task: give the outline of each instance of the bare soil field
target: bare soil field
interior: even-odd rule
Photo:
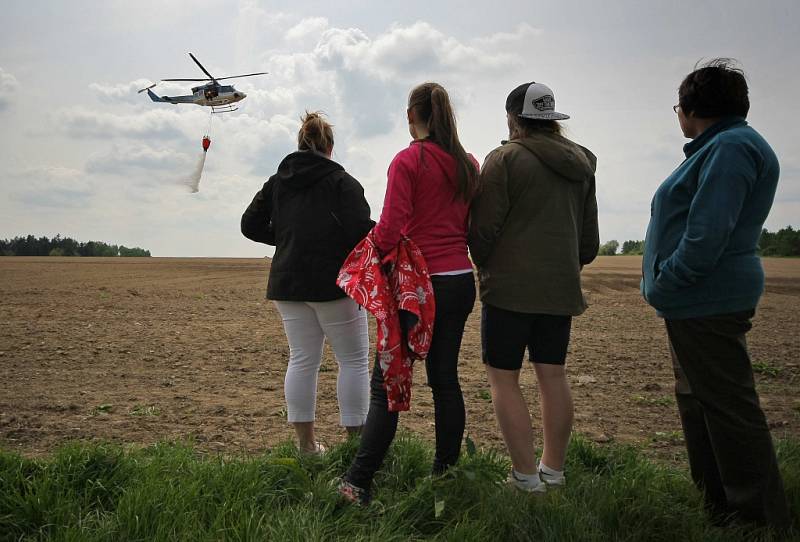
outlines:
[[[68,440],[105,440],[142,446],[161,440],[189,440],[200,450],[229,454],[256,453],[294,435],[285,418],[282,380],[289,352],[278,313],[264,297],[269,259],[71,258],[0,258],[0,447],[32,456],[46,454]],[[651,457],[670,462],[684,459],[680,424],[672,392],[673,381],[663,323],[639,296],[640,257],[601,257],[584,271],[584,285],[591,307],[574,322],[568,366],[576,407],[575,431],[599,443],[617,442],[638,445]],[[775,437],[800,436],[800,259],[766,259],[767,288],[748,338],[762,402]],[[480,355],[479,305],[468,322],[462,349],[460,372],[467,409],[467,433],[480,446],[504,448],[494,418]],[[317,422],[320,439],[332,445],[345,438],[339,426],[335,394],[336,362],[327,348],[319,383]],[[411,412],[401,415],[401,427],[433,441],[433,405],[423,369],[416,370]],[[532,368],[527,367],[523,377],[531,404],[538,410],[538,400]]]

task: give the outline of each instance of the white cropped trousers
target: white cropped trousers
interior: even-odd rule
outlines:
[[[290,356],[285,378],[284,388],[289,422],[313,422],[315,418],[318,374],[321,364],[324,342],[327,337],[338,363],[337,392],[341,425],[347,427],[362,426],[366,419],[369,401],[369,372],[368,365],[369,341],[366,311],[348,297],[328,302],[273,301],[281,315],[290,350]]]

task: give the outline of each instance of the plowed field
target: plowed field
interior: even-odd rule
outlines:
[[[255,453],[294,435],[285,418],[282,379],[289,351],[277,311],[264,297],[269,259],[69,258],[38,258],[0,257],[0,447],[40,456],[67,440],[105,440],[142,445],[165,439],[189,439],[201,450],[228,453]],[[575,430],[600,443],[617,442],[639,444],[650,456],[671,461],[683,459],[680,424],[672,392],[672,375],[663,323],[639,296],[640,259],[636,257],[602,257],[584,271],[584,287],[592,307],[574,322],[568,365],[576,406]],[[800,260],[766,259],[767,288],[748,338],[763,406],[776,437],[800,434]],[[467,408],[467,432],[478,445],[502,448],[480,356],[479,305],[469,319],[462,349],[460,372]],[[318,433],[323,441],[334,444],[345,437],[339,426],[335,392],[336,362],[327,348],[320,378],[317,414]],[[412,411],[402,414],[401,427],[433,440],[433,406],[423,370],[416,370]],[[527,366],[524,378],[531,403],[538,409],[533,371]]]

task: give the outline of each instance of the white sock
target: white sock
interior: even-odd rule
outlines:
[[[564,472],[563,470],[559,471],[551,468],[546,465],[540,461],[539,464],[539,471],[547,475],[555,477],[559,477],[563,476]]]

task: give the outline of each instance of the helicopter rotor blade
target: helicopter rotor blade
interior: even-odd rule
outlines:
[[[270,72],[256,72],[258,73],[244,74],[245,75],[229,76],[215,79],[218,81],[229,79],[238,78],[248,77],[252,76],[265,75],[269,73]]]
[[[200,68],[211,80],[215,80],[215,79],[203,66],[191,52],[188,52],[189,55],[193,60]]]
[[[176,82],[174,81],[189,82],[194,82],[205,81],[214,80],[206,78],[202,79],[197,78],[183,79],[178,79],[173,78],[169,79],[161,79],[161,81],[171,81]]]

